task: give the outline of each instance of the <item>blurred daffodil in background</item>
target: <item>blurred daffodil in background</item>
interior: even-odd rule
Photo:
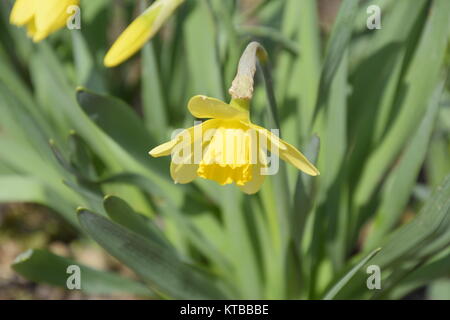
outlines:
[[[10,15],[10,23],[19,26],[26,26],[28,36],[32,38],[34,42],[38,42],[42,40],[52,33],[60,29],[66,25],[67,20],[72,13],[68,10],[71,6],[79,4],[79,0],[42,0],[38,1],[32,0],[16,0]]]
[[[130,57],[143,47],[143,45],[157,33],[161,27],[173,13],[185,0],[157,0],[149,7],[128,26],[113,44],[104,59],[104,65],[108,67],[113,67],[119,65]]]
[[[188,108],[191,114],[198,118],[211,118],[196,126],[190,128],[180,133],[173,139],[151,150],[150,155],[156,157],[169,155],[178,151],[183,153],[176,162],[172,156],[171,169],[171,175],[176,183],[188,183],[194,180],[197,176],[214,181],[222,185],[234,183],[243,191],[248,194],[254,194],[260,189],[267,173],[267,151],[293,165],[297,168],[312,176],[318,175],[319,171],[306,158],[301,152],[268,130],[252,123],[249,118],[249,101],[245,99],[232,99],[230,105],[217,99],[204,96],[195,96],[188,102]]]

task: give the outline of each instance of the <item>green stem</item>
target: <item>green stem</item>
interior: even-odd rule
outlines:
[[[233,99],[251,99],[253,94],[254,75],[256,71],[256,66],[258,65],[262,74],[265,84],[266,92],[268,100],[268,118],[270,127],[280,129],[280,123],[277,110],[277,107],[268,57],[266,50],[258,42],[251,42],[247,47],[242,55],[240,60],[237,74],[229,91]],[[286,250],[290,236],[289,221],[291,205],[289,188],[286,169],[284,162],[279,162],[279,172],[272,179],[273,184],[272,187],[277,210],[278,224],[279,233],[281,236],[281,242],[274,243],[275,252],[280,253],[276,256],[280,260],[279,271],[279,284],[283,286],[280,290],[284,291],[283,277],[285,268],[285,256]],[[272,234],[272,239],[276,241],[276,235]]]
[[[295,42],[291,40],[276,29],[270,27],[260,26],[246,26],[244,25],[239,27],[238,32],[241,36],[245,36],[260,37],[268,39],[280,45],[294,55],[298,55],[299,51],[299,48]]]
[[[282,235],[285,235],[284,239],[287,240],[288,230],[289,227],[288,218],[290,214],[291,206],[290,195],[286,167],[284,162],[279,162],[279,172],[273,178],[276,200],[280,222],[280,226]],[[270,71],[269,67],[267,63],[259,63],[263,74],[269,105],[268,110],[269,126],[272,128],[278,128],[281,137],[280,121],[278,115],[277,108]]]
[[[257,42],[251,42],[247,47],[241,57],[238,68],[237,74],[229,91],[233,99],[251,99],[253,94],[254,75],[256,71],[256,66],[258,65],[262,73],[265,84],[266,92],[269,104],[268,112],[269,124],[270,128],[279,128],[281,137],[280,123],[277,110],[277,106],[273,87],[273,83],[270,69],[270,65],[267,52],[262,45]],[[284,241],[288,239],[288,218],[290,214],[291,206],[290,196],[286,168],[284,163],[280,161],[279,168],[279,173],[273,177],[274,185],[274,190],[278,211],[281,233],[284,237]],[[281,244],[283,249],[287,241]]]

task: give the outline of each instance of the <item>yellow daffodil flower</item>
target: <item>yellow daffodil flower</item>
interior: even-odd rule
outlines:
[[[172,155],[172,159],[170,171],[173,179],[176,183],[189,183],[197,177],[213,180],[222,185],[234,183],[244,192],[248,194],[254,194],[259,190],[267,173],[263,172],[268,166],[267,155],[268,151],[308,174],[314,176],[318,175],[319,171],[306,158],[302,153],[270,131],[250,122],[248,109],[249,99],[232,99],[229,105],[217,99],[204,96],[195,96],[188,102],[188,109],[193,116],[204,119],[209,119],[176,135],[174,139],[152,149],[149,154],[154,157]]]
[[[79,4],[79,0],[16,0],[10,15],[10,23],[19,26],[26,26],[28,36],[32,38],[35,43],[45,38],[50,34],[58,30],[66,25],[67,21],[71,14],[66,11],[70,6]]]
[[[114,43],[104,58],[104,65],[108,67],[114,67],[125,61],[143,47],[145,43],[155,35],[164,23],[172,14],[179,5],[186,0],[157,0],[128,26]]]

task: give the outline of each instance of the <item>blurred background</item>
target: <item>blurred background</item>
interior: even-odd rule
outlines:
[[[252,39],[261,42],[269,52],[284,139],[310,154],[313,133],[322,139],[318,162],[322,174],[319,186],[313,187],[308,199],[317,205],[307,208],[325,225],[309,243],[320,243],[318,260],[311,262],[311,279],[318,278],[302,298],[318,298],[355,255],[375,247],[392,231],[414,219],[431,193],[450,172],[450,86],[447,80],[450,63],[450,10],[445,19],[430,20],[436,9],[447,7],[439,1],[418,1],[417,5],[404,5],[409,0],[387,1],[361,1],[351,19],[342,16],[342,24],[351,24],[349,38],[345,43],[345,32],[332,44],[333,32],[341,31],[335,21],[342,4],[340,0],[234,0],[216,1],[188,0],[181,6],[143,50],[117,68],[107,69],[102,63],[105,53],[123,30],[151,1],[81,1],[81,30],[62,29],[37,44],[28,39],[24,30],[9,24],[9,14],[14,1],[7,0],[0,3],[0,132],[0,248],[0,299],[93,299],[104,298],[131,299],[142,298],[140,294],[120,293],[110,294],[70,290],[28,280],[11,267],[16,257],[29,248],[42,248],[100,270],[110,271],[132,279],[138,279],[135,274],[92,241],[76,226],[75,208],[81,205],[92,208],[94,188],[81,189],[62,181],[69,179],[63,174],[51,174],[46,165],[58,172],[65,172],[50,148],[37,145],[30,137],[36,134],[26,115],[37,116],[26,105],[39,105],[45,125],[45,140],[53,139],[63,157],[70,158],[68,134],[72,129],[95,150],[85,133],[71,123],[72,98],[67,98],[79,85],[97,93],[112,95],[126,102],[142,120],[151,140],[123,140],[114,136],[121,146],[132,143],[137,148],[124,149],[135,159],[156,163],[156,159],[146,158],[148,150],[167,139],[173,129],[192,125],[193,121],[186,109],[188,98],[198,93],[228,100],[227,91],[235,74],[239,55]],[[450,299],[449,240],[440,238],[439,258],[434,250],[411,260],[411,270],[428,263],[434,259],[442,262],[402,286],[390,298],[417,299]],[[122,195],[139,212],[159,211],[152,205],[147,206],[146,192],[106,186],[101,194]],[[120,172],[127,163],[118,158],[117,163],[106,164],[103,155],[89,154],[90,169],[96,177],[105,178],[112,172]],[[266,103],[264,85],[258,75],[251,116],[257,124],[264,121]],[[367,6],[377,4],[382,10],[382,30],[370,30],[366,28]],[[196,211],[196,206],[219,217],[221,206],[199,201],[185,212]],[[322,92],[318,84],[328,82],[321,70],[332,70],[332,84]],[[294,195],[297,172],[288,167],[288,179]],[[168,176],[168,163],[162,160],[156,169]],[[354,212],[357,218],[342,223],[343,212]],[[209,184],[194,187],[201,196]],[[336,62],[329,53],[343,53]],[[29,143],[39,151],[28,154]],[[36,180],[11,179],[13,175]],[[327,112],[314,115],[321,107]],[[24,116],[15,114],[22,107]],[[66,111],[57,111],[67,103]],[[303,252],[311,256],[310,248]]]

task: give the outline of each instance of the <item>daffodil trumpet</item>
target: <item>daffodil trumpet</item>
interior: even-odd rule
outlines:
[[[270,131],[251,122],[249,108],[253,90],[253,78],[256,68],[256,61],[249,58],[251,54],[246,50],[241,59],[237,75],[230,90],[232,98],[229,104],[217,99],[201,95],[192,97],[188,103],[188,109],[194,117],[207,120],[202,122],[175,135],[170,141],[156,147],[149,152],[151,156],[156,157],[172,155],[170,170],[172,178],[176,183],[189,183],[198,177],[215,181],[221,185],[234,183],[244,192],[248,194],[254,194],[260,189],[267,175],[275,174],[278,169],[278,157],[310,175],[315,176],[320,173],[299,150],[285,141],[279,138],[276,131]],[[248,46],[249,51],[257,50],[256,45]]]
[[[32,38],[34,42],[39,42],[54,32],[66,26],[68,20],[72,14],[71,7],[79,5],[79,0],[43,0],[39,1],[35,0],[16,0],[10,15],[10,23],[19,26],[25,26],[27,30],[27,35]]]
[[[104,65],[108,67],[113,67],[120,64],[129,58],[142,48],[146,42],[152,38],[157,33],[161,27],[173,13],[185,0],[157,0],[140,15],[127,27],[113,44],[107,53],[104,59]]]

